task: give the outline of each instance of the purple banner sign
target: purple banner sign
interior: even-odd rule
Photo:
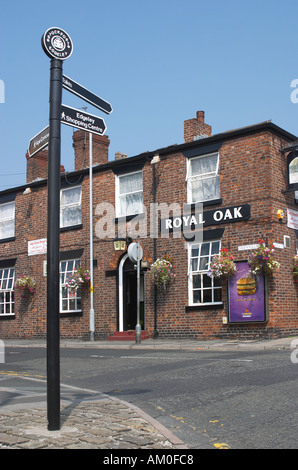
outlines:
[[[237,274],[230,279],[228,284],[229,304],[229,322],[233,323],[250,322],[262,322],[266,321],[266,310],[265,287],[264,276],[253,277],[249,271],[249,266],[247,262],[236,262]]]

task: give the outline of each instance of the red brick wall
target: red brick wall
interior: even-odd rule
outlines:
[[[298,289],[293,280],[290,269],[295,250],[295,240],[294,231],[286,226],[286,218],[279,223],[276,213],[279,208],[286,212],[287,207],[296,209],[293,193],[283,193],[287,186],[286,156],[281,153],[281,138],[277,135],[266,131],[226,140],[220,150],[220,189],[222,204],[210,208],[215,209],[235,205],[250,204],[251,216],[247,221],[225,224],[222,246],[230,249],[237,260],[247,259],[248,251],[238,251],[238,246],[254,243],[261,237],[271,242],[283,243],[283,235],[291,236],[291,249],[276,250],[276,256],[281,265],[280,271],[270,278],[268,284],[268,298],[269,318],[266,324],[223,325],[222,317],[227,315],[227,294],[225,284],[223,288],[223,308],[188,308],[187,249],[183,238],[157,239],[157,258],[166,253],[174,255],[177,276],[171,288],[165,292],[158,290],[157,301],[157,329],[160,337],[197,338],[201,339],[222,338],[242,338],[247,339],[297,334],[298,328]],[[16,234],[15,241],[0,244],[0,260],[17,257],[16,276],[30,274],[37,280],[37,293],[29,304],[19,298],[16,299],[15,318],[0,318],[0,338],[19,337],[24,338],[46,336],[46,278],[42,274],[43,262],[47,255],[28,256],[28,241],[47,237],[46,202],[47,197],[46,186],[41,186],[25,196],[21,191],[16,198]],[[105,201],[115,206],[115,176],[110,168],[103,171],[94,171],[93,188],[93,210],[94,256],[97,262],[94,272],[95,337],[103,339],[117,330],[118,314],[118,295],[117,272],[118,264],[124,252],[114,252],[112,238],[100,239],[96,236],[96,225],[102,216],[96,213],[96,205]],[[181,205],[187,201],[186,182],[186,158],[178,151],[169,155],[161,155],[161,161],[156,164],[156,202],[169,204],[177,202]],[[60,236],[60,252],[84,248],[82,264],[89,269],[89,179],[87,173],[82,180],[82,229],[63,231]],[[89,293],[83,295],[83,315],[62,315],[60,323],[61,337],[89,338]],[[154,248],[150,233],[149,205],[153,200],[153,173],[152,166],[148,160],[143,170],[144,203],[148,209],[147,226],[148,237],[140,239],[146,258],[152,263]],[[146,293],[145,304],[145,326],[150,335],[154,335],[154,289],[149,276],[145,274]],[[219,228],[218,224],[207,229]]]

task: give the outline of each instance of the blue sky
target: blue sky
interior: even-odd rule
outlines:
[[[87,105],[87,112],[104,118],[110,140],[110,160],[117,151],[133,156],[145,151],[183,142],[183,121],[195,116],[197,110],[204,110],[206,122],[212,126],[215,133],[269,120],[298,136],[298,104],[291,102],[291,82],[298,78],[297,46],[298,42],[298,0],[251,0],[247,2],[236,0],[213,0],[209,2],[198,0],[150,0],[68,1],[1,0],[0,55],[0,78],[5,84],[5,102],[0,104],[0,191],[26,183],[26,153],[30,139],[48,125],[49,105],[49,76],[50,60],[41,49],[41,37],[48,28],[54,26],[62,28],[71,36],[74,47],[72,56],[63,63],[63,73],[113,104],[113,113],[108,116],[63,89],[63,104],[79,108]],[[62,163],[69,172],[73,169],[72,127],[62,126]]]

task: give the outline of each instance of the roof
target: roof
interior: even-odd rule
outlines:
[[[213,143],[224,141],[238,137],[259,133],[265,131],[270,131],[291,142],[296,141],[298,137],[281,128],[270,121],[265,121],[260,123],[231,130],[209,136],[201,139],[186,143],[172,145],[152,151],[148,151],[122,160],[116,160],[110,161],[104,164],[93,167],[93,172],[99,172],[122,167],[135,163],[152,159],[157,154],[166,157],[167,155],[196,147],[197,148]],[[35,187],[47,185],[47,179],[40,179],[35,181],[16,187],[0,191],[0,196],[10,193],[14,193],[22,191],[29,187],[33,188]],[[65,174],[61,174],[61,177],[66,174],[68,179],[73,176],[88,174],[89,172],[89,168],[85,168],[85,169],[73,171]]]

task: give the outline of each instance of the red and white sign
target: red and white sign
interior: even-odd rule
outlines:
[[[298,230],[298,211],[293,210],[291,209],[287,209],[287,225],[288,227],[293,229]]]
[[[47,253],[47,240],[46,238],[44,239],[40,239],[36,240],[28,241],[28,256],[43,254]]]

